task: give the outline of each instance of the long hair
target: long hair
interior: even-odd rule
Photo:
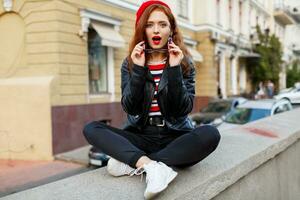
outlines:
[[[147,47],[148,45],[149,47],[146,37],[145,29],[146,27],[147,21],[150,15],[153,11],[158,9],[159,10],[165,13],[170,23],[172,35],[172,39],[175,44],[181,49],[183,53],[185,58],[190,57],[190,54],[184,44],[182,35],[179,30],[176,22],[175,18],[169,9],[161,5],[157,4],[153,4],[146,8],[135,28],[134,36],[133,37],[130,43],[129,48],[128,63],[129,61],[129,70],[131,71],[133,66],[133,62],[131,58],[131,54],[136,44],[144,40]],[[190,70],[190,66],[186,59],[183,59],[181,63],[183,74],[187,74]],[[145,58],[146,60],[146,64],[148,59],[148,58],[147,54]]]

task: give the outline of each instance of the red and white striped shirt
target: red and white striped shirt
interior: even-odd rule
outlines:
[[[165,67],[166,63],[164,60],[163,62],[154,64],[150,64],[149,62],[148,67],[149,68],[151,75],[152,73],[153,79],[154,81],[156,86],[155,89],[154,96],[152,100],[150,109],[149,114],[149,116],[160,116],[162,115],[160,111],[159,104],[158,106],[157,98],[158,88],[163,71]]]

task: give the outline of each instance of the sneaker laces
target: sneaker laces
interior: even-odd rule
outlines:
[[[129,175],[133,172],[131,171],[135,171],[133,170],[132,169],[128,164],[122,163],[121,167],[121,171],[125,172],[126,174],[129,170],[128,176]]]
[[[139,176],[140,174],[141,176],[141,183],[143,179],[143,174],[145,171],[143,167],[139,167],[139,168],[133,170],[129,173],[129,177],[130,175],[131,177],[135,175]]]

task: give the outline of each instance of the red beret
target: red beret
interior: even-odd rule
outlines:
[[[157,4],[164,6],[170,10],[171,10],[169,6],[165,3],[161,1],[157,0],[150,0],[148,1],[147,1],[143,3],[142,4],[139,8],[136,14],[136,21],[135,26],[137,26],[137,24],[140,18],[144,12],[146,8],[148,8],[150,5]]]

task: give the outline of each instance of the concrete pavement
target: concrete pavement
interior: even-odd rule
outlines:
[[[9,160],[0,160],[0,197],[17,192],[38,186],[51,182],[55,181],[77,174],[90,170],[84,165],[68,162],[60,161],[31,161]]]
[[[88,154],[91,147],[92,146],[89,145],[82,147],[71,151],[62,153],[57,155],[55,155],[55,158],[59,160],[72,162],[81,164],[85,165],[89,165],[89,161]]]

